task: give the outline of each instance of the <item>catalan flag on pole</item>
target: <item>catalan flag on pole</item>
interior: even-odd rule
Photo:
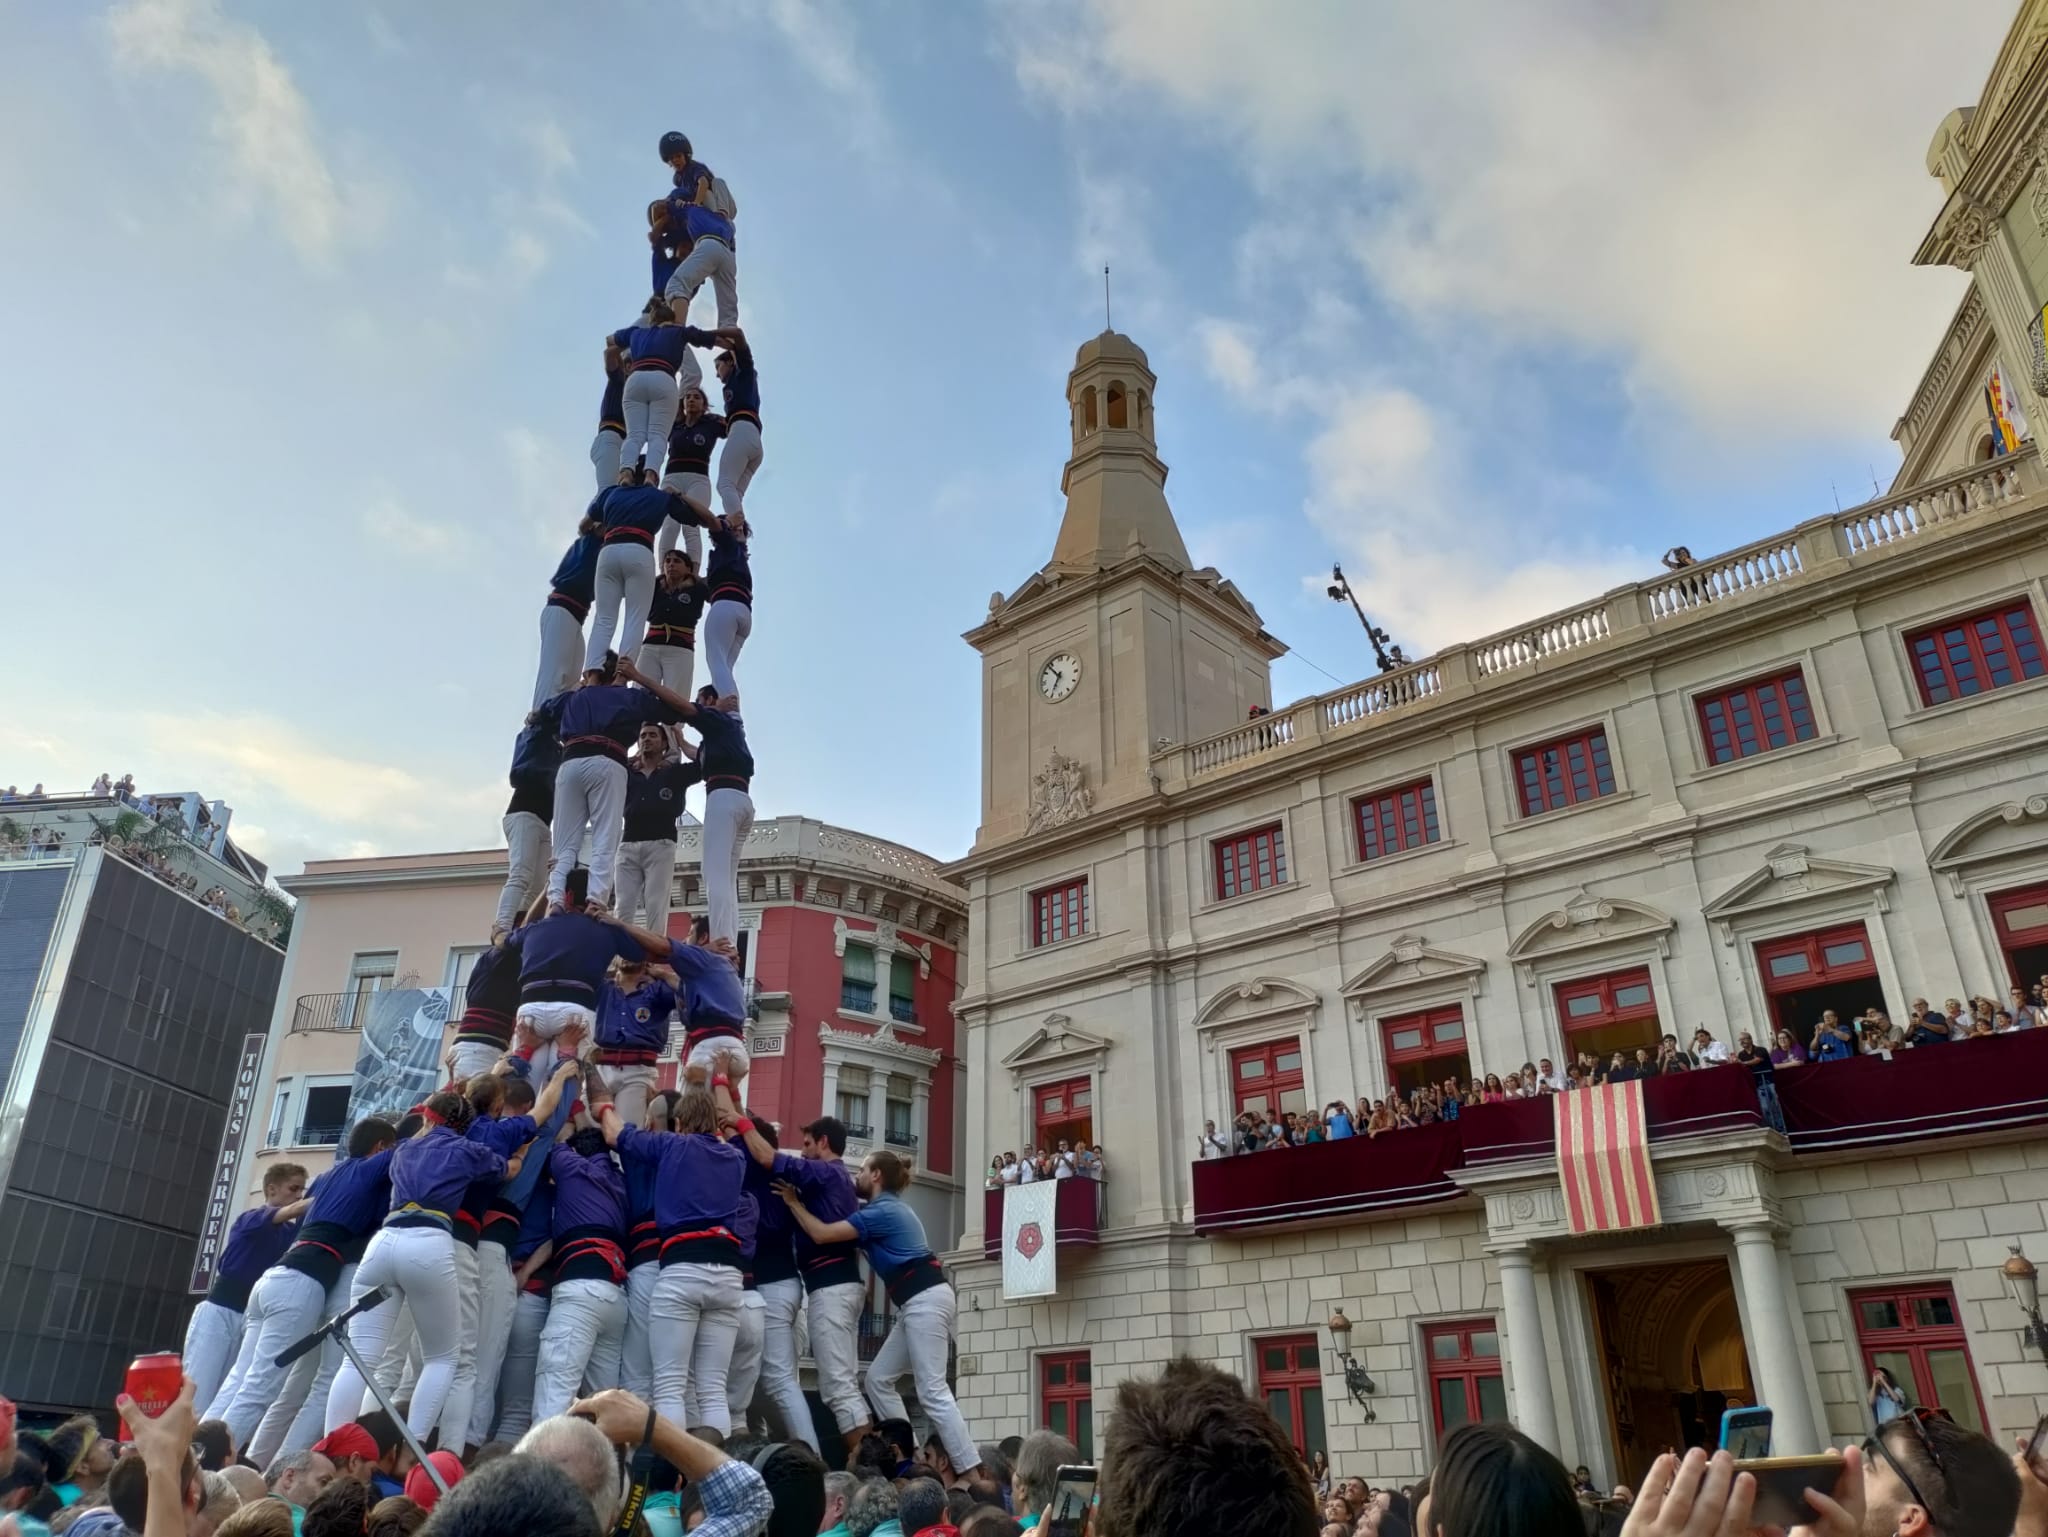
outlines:
[[[1985,388],[1985,396],[1994,432],[1994,446],[1997,453],[2008,454],[2016,451],[2020,445],[2021,435],[2013,419],[2014,408],[1999,372],[1995,367]]]
[[[1662,1224],[1650,1154],[1641,1080],[1619,1083],[1595,1085],[1553,1096],[1554,1124],[1560,1164],[1560,1175],[1570,1231],[1575,1235],[1652,1228]]]

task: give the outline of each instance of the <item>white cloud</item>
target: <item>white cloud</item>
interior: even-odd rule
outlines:
[[[1583,602],[1650,569],[1640,554],[1623,547],[1564,547],[1528,528],[1517,529],[1468,477],[1426,404],[1403,389],[1379,388],[1341,397],[1307,451],[1310,518],[1341,553],[1347,577],[1370,618],[1416,659],[1453,642],[1468,640]],[[1327,578],[1320,574],[1304,578],[1304,588],[1319,596]]]
[[[561,433],[541,433],[526,427],[505,428],[501,437],[512,478],[512,502],[515,519],[532,531],[536,550],[558,557],[574,537],[577,520],[595,493],[596,486],[587,456],[579,460],[565,447]]]
[[[460,554],[466,545],[466,532],[455,527],[420,517],[389,495],[378,495],[364,510],[361,516],[362,528],[374,540],[406,556],[434,560],[450,559]]]
[[[1071,112],[1127,123],[1162,100],[1196,118],[1223,145],[1222,162],[1248,170],[1246,222],[1315,205],[1321,240],[1349,221],[1352,251],[1377,294],[1416,320],[1476,328],[1502,342],[1557,343],[1613,355],[1646,412],[1674,406],[1713,433],[1878,432],[1889,425],[1955,301],[1961,276],[1912,269],[1907,258],[1940,200],[1922,165],[1927,136],[1951,105],[1973,98],[2010,17],[2010,0],[1958,0],[1938,13],[1903,2],[1673,7],[1625,12],[1584,0],[1529,6],[1414,0],[1248,8],[1229,0],[1121,0],[1115,5],[1032,6],[1028,22],[1009,12],[1008,41],[1020,80]]]
[[[204,84],[212,100],[211,129],[225,156],[229,184],[247,201],[263,208],[304,259],[315,265],[329,265],[337,248],[373,234],[375,204],[366,189],[345,184],[323,156],[312,110],[289,70],[256,27],[224,17],[216,0],[124,0],[106,18],[116,62],[133,71],[189,75]]]

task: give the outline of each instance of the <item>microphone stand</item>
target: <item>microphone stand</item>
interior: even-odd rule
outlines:
[[[275,1358],[274,1365],[282,1369],[319,1346],[331,1336],[363,1378],[381,1407],[390,1417],[420,1465],[443,1495],[449,1492],[449,1486],[369,1368],[354,1346],[346,1326],[355,1316],[374,1309],[390,1298],[390,1291],[380,1285],[359,1298],[347,1308],[289,1346]]]

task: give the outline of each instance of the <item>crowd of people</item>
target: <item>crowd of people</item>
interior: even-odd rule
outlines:
[[[1810,1062],[1830,1062],[2010,1033],[2048,1024],[2048,975],[2031,986],[2012,986],[2003,1005],[1988,995],[1945,1000],[1938,1010],[1915,998],[1903,1026],[1873,1006],[1849,1023],[1826,1009],[1805,1042],[1788,1029],[1777,1029],[1768,1047],[1759,1047],[1750,1031],[1740,1032],[1734,1050],[1702,1026],[1685,1045],[1672,1033],[1654,1043],[1604,1054],[1582,1050],[1560,1073],[1549,1058],[1524,1063],[1518,1071],[1404,1086],[1392,1083],[1382,1098],[1331,1101],[1321,1110],[1241,1111],[1226,1136],[1207,1120],[1198,1139],[1198,1156],[1212,1158],[1381,1134],[1456,1119],[1469,1107],[1564,1093],[1594,1084],[1649,1079],[1718,1066],[1744,1066],[1752,1072],[1766,1120],[1784,1129],[1772,1075],[1778,1067]]]
[[[1185,1356],[1118,1384],[1104,1427],[1093,1495],[1080,1513],[1061,1509],[1060,1471],[1082,1461],[1074,1444],[1049,1430],[975,1448],[975,1465],[963,1472],[939,1435],[918,1444],[906,1420],[884,1420],[854,1446],[846,1471],[831,1470],[807,1444],[688,1428],[628,1390],[608,1389],[462,1459],[442,1449],[420,1463],[389,1415],[366,1413],[260,1473],[241,1453],[228,1426],[199,1420],[192,1382],[156,1417],[124,1397],[116,1404],[133,1446],[117,1457],[88,1418],[17,1439],[11,1406],[0,1400],[0,1463],[14,1471],[0,1488],[3,1537],[411,1537],[606,1537],[681,1537],[1016,1537],[1030,1529],[1094,1537],[1698,1537],[2048,1537],[2048,1483],[2021,1443],[2011,1455],[1935,1410],[1907,1410],[1881,1423],[1779,1510],[1766,1503],[1757,1478],[1722,1452],[1664,1453],[1635,1490],[1598,1491],[1585,1467],[1570,1474],[1553,1454],[1505,1423],[1465,1424],[1442,1439],[1432,1469],[1408,1487],[1375,1488],[1302,1457],[1268,1409],[1229,1374]]]
[[[1026,1148],[1022,1154],[1010,1151],[992,1157],[985,1183],[987,1189],[997,1189],[1008,1185],[1033,1183],[1039,1180],[1081,1177],[1099,1181],[1106,1177],[1101,1145],[1058,1139],[1055,1147],[1047,1149]]]

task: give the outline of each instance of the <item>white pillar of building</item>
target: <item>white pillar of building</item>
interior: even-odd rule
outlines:
[[[1531,1254],[1525,1247],[1497,1253],[1496,1260],[1501,1278],[1509,1363],[1512,1369],[1515,1422],[1522,1433],[1551,1452],[1561,1455],[1561,1444]]]
[[[1746,1345],[1761,1402],[1773,1412],[1771,1452],[1775,1457],[1815,1454],[1825,1445],[1805,1386],[1795,1322],[1795,1299],[1786,1294],[1778,1253],[1777,1236],[1771,1223],[1758,1221],[1734,1227],[1733,1236],[1749,1331]]]

